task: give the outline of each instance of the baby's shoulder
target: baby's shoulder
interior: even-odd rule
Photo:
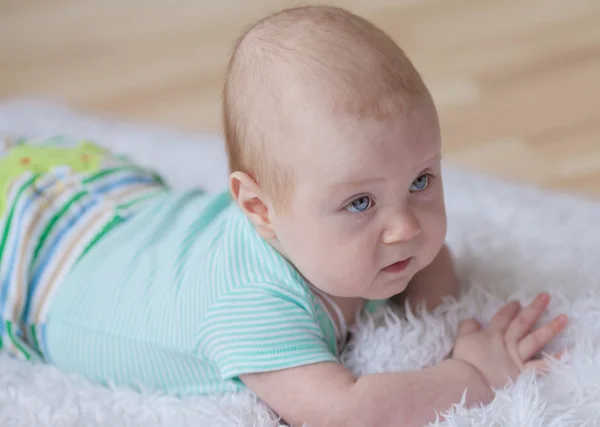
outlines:
[[[261,237],[247,218],[240,212],[232,211],[227,219],[218,247],[211,255],[216,263],[225,271],[231,273],[231,280],[241,284],[250,283],[274,283],[289,284],[304,283],[303,279],[294,267],[266,241]]]

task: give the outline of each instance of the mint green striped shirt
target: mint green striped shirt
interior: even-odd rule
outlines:
[[[335,326],[306,281],[285,259],[261,238],[227,193],[209,196],[199,191],[175,191],[159,196],[141,212],[103,238],[77,265],[58,291],[51,307],[45,329],[46,350],[50,361],[63,369],[79,372],[95,380],[178,394],[202,394],[238,390],[244,386],[238,377],[243,374],[276,370],[319,362],[338,361],[339,351],[335,335]]]

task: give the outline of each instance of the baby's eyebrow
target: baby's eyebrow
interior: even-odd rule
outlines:
[[[384,181],[386,179],[383,177],[375,177],[369,178],[364,179],[356,180],[341,182],[328,186],[333,191],[341,191],[345,190],[347,191],[361,187],[367,184],[371,184]]]

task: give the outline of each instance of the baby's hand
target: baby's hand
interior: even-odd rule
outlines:
[[[522,308],[518,302],[510,302],[498,311],[487,329],[481,331],[481,325],[473,319],[467,320],[460,325],[456,342],[452,355],[453,359],[467,362],[480,371],[492,388],[500,388],[504,386],[511,380],[515,380],[520,373],[527,370],[544,370],[548,368],[546,360],[533,358],[537,353],[563,330],[567,322],[567,317],[562,315],[532,331],[533,327],[548,305],[550,298],[548,294],[540,294],[529,306]]]

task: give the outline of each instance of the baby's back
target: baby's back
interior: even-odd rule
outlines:
[[[58,292],[50,310],[46,331],[48,356],[52,362],[69,370],[76,370],[98,380],[130,383],[140,381],[147,386],[185,391],[188,381],[191,388],[204,382],[197,379],[206,373],[192,371],[199,369],[196,356],[192,356],[196,345],[197,327],[215,291],[205,283],[205,269],[211,254],[218,250],[220,238],[232,205],[228,193],[210,197],[199,190],[182,192],[176,191],[159,197],[126,223],[121,225],[94,247],[79,263]]]

